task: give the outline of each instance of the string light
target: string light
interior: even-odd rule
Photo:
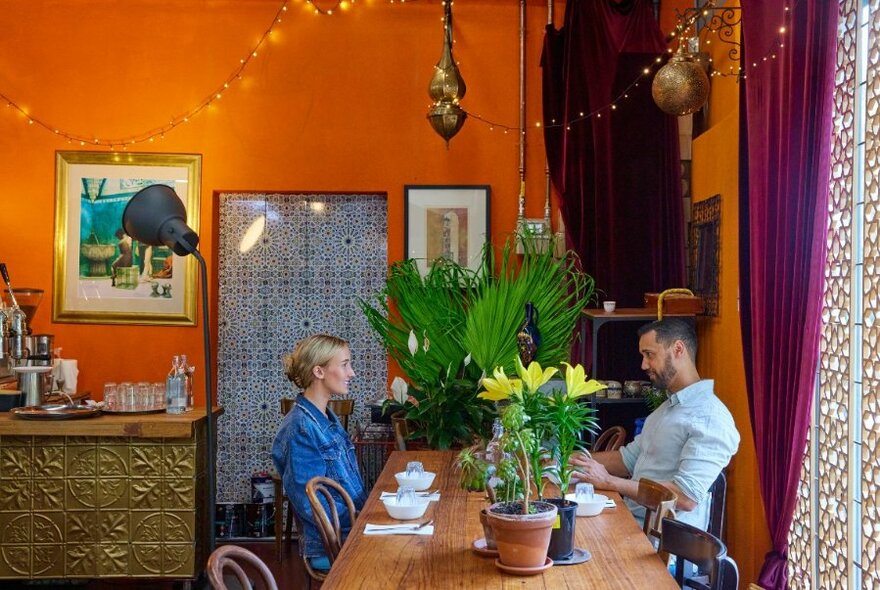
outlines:
[[[242,74],[252,60],[256,59],[259,51],[267,40],[274,32],[275,27],[282,22],[282,17],[288,10],[292,0],[283,0],[272,20],[272,24],[265,30],[245,57],[240,59],[237,67],[223,82],[196,105],[180,115],[171,117],[167,124],[127,136],[114,138],[100,138],[66,131],[30,114],[22,106],[0,91],[0,100],[6,101],[6,107],[15,110],[28,119],[28,125],[36,125],[54,134],[65,138],[69,144],[77,142],[81,145],[88,143],[113,149],[118,145],[127,150],[127,146],[163,139],[166,133],[187,122],[207,108],[214,106],[213,102],[222,98],[224,92],[228,90],[233,82],[242,80]],[[342,12],[355,4],[355,0],[337,0],[331,8],[325,10],[318,6],[311,0],[306,0],[305,5],[314,9],[316,14],[330,16],[339,8]]]

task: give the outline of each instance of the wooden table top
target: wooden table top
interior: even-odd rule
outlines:
[[[206,412],[204,407],[196,407],[190,412],[175,415],[164,412],[145,414],[103,414],[85,419],[49,420],[31,420],[19,418],[8,412],[0,412],[0,436],[84,436],[107,437],[163,438],[189,438],[193,436],[195,424],[205,419]],[[223,412],[222,408],[214,406],[215,419]]]
[[[678,590],[677,586],[632,515],[615,493],[608,494],[619,504],[617,508],[603,511],[598,517],[577,517],[575,546],[590,551],[592,559],[580,565],[551,567],[541,575],[522,577],[502,573],[494,564],[494,558],[480,557],[471,550],[471,542],[484,536],[479,520],[479,510],[485,506],[482,494],[465,492],[458,487],[458,476],[453,465],[455,453],[436,451],[406,451],[392,454],[328,577],[321,589],[438,588],[480,589],[617,589],[650,588],[654,590]],[[441,501],[431,503],[425,516],[435,520],[434,536],[365,536],[362,531],[367,523],[386,524],[397,522],[388,516],[379,498],[382,491],[397,490],[394,472],[404,471],[407,461],[422,461],[426,470],[437,473],[433,487],[441,490]]]

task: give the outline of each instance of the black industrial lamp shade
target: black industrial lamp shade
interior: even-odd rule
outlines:
[[[186,211],[182,202],[174,190],[165,185],[155,184],[142,189],[133,196],[123,212],[122,223],[125,232],[134,239],[141,243],[155,246],[164,245],[172,249],[176,255],[184,256],[193,253],[198,243],[199,237],[186,223]]]

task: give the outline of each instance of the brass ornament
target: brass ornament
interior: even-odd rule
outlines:
[[[466,92],[466,85],[452,54],[452,17],[451,0],[447,0],[444,4],[444,41],[441,56],[429,83],[428,94],[434,102],[428,112],[427,117],[434,131],[446,140],[447,148],[449,140],[457,134],[465,122],[467,115],[465,111],[460,107],[459,102],[464,96]]]
[[[681,116],[692,113],[700,109],[707,102],[709,91],[709,79],[697,55],[685,52],[681,47],[656,74],[652,84],[652,95],[655,102],[660,109],[669,114]]]

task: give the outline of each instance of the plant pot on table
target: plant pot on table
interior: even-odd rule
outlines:
[[[494,532],[500,560],[502,564],[518,568],[539,568],[545,565],[552,527],[556,520],[557,512],[556,506],[547,502],[534,501],[529,503],[535,513],[522,514],[522,502],[503,502],[494,504],[488,508],[488,521]]]
[[[544,499],[544,501],[557,506],[558,524],[554,522],[550,537],[550,541],[548,549],[548,555],[554,562],[570,558],[574,550],[574,537],[578,503],[560,498]]]

